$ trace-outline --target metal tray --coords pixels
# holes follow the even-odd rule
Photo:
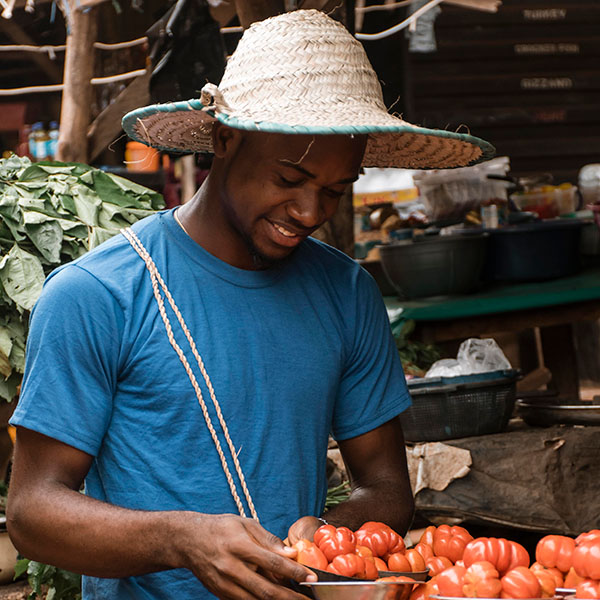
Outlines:
[[[525,401],[520,399],[515,402],[517,413],[527,424],[535,426],[550,426],[558,424],[577,425],[600,425],[600,404],[596,401],[573,404],[562,404],[559,402],[554,402],[546,401],[542,402],[536,401]]]

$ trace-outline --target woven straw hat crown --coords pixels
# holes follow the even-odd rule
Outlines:
[[[253,24],[244,34],[228,63],[220,85],[205,84],[199,99],[155,105],[133,111],[123,118],[123,127],[132,138],[164,150],[177,151],[212,151],[210,132],[215,119],[233,128],[289,134],[367,134],[369,138],[363,162],[363,166],[424,168],[465,166],[490,158],[494,153],[493,146],[471,135],[417,127],[387,112],[378,79],[362,46],[343,25],[318,10],[297,10]]]
[[[334,127],[342,125],[358,125],[361,121],[373,123],[372,114],[383,113],[382,124],[390,124],[378,80],[362,46],[340,23],[315,10],[306,10],[287,14],[261,22],[248,30],[229,61],[219,88],[233,115],[243,118],[296,125]]]

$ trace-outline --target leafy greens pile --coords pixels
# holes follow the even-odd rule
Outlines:
[[[39,297],[45,277],[55,268],[80,256],[138,220],[164,207],[162,195],[121,177],[78,163],[32,163],[28,158],[13,156],[0,160],[0,398],[10,401],[16,396],[23,372],[29,312]]]

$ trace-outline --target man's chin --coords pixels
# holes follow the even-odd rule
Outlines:
[[[262,250],[253,245],[250,249],[254,264],[257,269],[267,269],[278,265],[286,261],[297,249],[299,245],[291,248],[285,248],[278,252],[271,251],[269,252]]]

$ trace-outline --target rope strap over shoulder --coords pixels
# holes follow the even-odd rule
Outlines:
[[[253,519],[258,520],[258,516],[241,468],[235,447],[232,441],[212,384],[194,340],[169,290],[159,272],[152,258],[135,233],[131,228],[121,229],[121,232],[136,252],[144,261],[151,278],[152,286],[157,305],[166,330],[169,341],[183,365],[195,392],[207,426],[213,440],[232,494],[240,515],[246,517],[244,507],[237,491],[237,487],[229,469],[225,455],[203,397],[202,391],[186,357],[184,352],[175,340],[172,327],[166,311],[161,289],[176,317],[199,367],[210,395],[214,407],[243,491]]]

